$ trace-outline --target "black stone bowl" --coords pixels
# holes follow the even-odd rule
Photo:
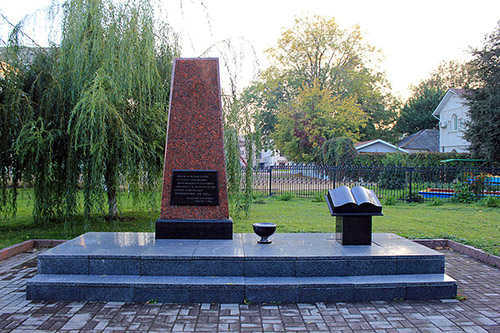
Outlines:
[[[257,242],[263,244],[268,244],[272,242],[269,238],[269,237],[275,233],[277,226],[276,224],[272,223],[257,223],[253,224],[253,229],[256,234],[262,238]]]

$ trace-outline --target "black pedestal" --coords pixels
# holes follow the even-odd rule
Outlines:
[[[174,220],[158,219],[156,222],[156,229],[155,238],[158,239],[232,239],[233,235],[233,223],[232,219],[222,220]]]
[[[372,237],[371,239],[372,229],[372,216],[336,216],[336,240],[343,245],[371,245]]]

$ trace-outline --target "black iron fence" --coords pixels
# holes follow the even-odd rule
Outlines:
[[[341,186],[362,186],[374,190],[378,197],[382,199],[390,197],[410,201],[427,201],[435,198],[450,199],[456,192],[460,185],[469,189],[479,195],[489,195],[500,196],[500,168],[456,167],[398,167],[376,166],[367,167],[363,166],[335,166],[297,165],[283,166],[277,165],[264,168],[254,168],[253,190],[271,196],[290,192],[299,197],[312,197],[320,195],[325,195],[328,190]]]

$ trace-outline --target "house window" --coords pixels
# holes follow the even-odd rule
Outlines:
[[[455,114],[452,115],[451,126],[451,130],[453,131],[457,131],[458,129],[458,122],[457,115]]]

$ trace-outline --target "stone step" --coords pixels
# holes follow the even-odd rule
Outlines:
[[[453,298],[456,294],[457,285],[455,280],[444,274],[373,275],[369,276],[322,277],[253,277],[231,276],[150,276],[128,275],[61,275],[39,274],[27,283],[27,298],[33,300],[101,301],[144,302],[150,301],[172,303],[206,302],[227,303],[240,303],[244,302],[263,303],[278,302],[282,303],[301,302],[373,301],[378,300],[392,301],[396,299],[421,300]]]
[[[239,303],[244,301],[255,302],[316,302],[453,298],[456,294],[457,283],[445,274],[444,256],[438,252],[393,234],[373,234],[373,244],[365,246],[343,246],[334,240],[331,234],[275,234],[272,244],[259,244],[255,234],[234,234],[231,240],[156,240],[153,233],[88,233],[39,254],[39,274],[27,282],[27,297],[34,300],[103,301],[145,302],[155,300],[168,303],[205,302]]]
[[[445,255],[393,234],[374,234],[372,246],[343,246],[331,238],[331,234],[275,234],[273,244],[257,244],[258,236],[251,234],[234,234],[233,240],[155,240],[153,233],[89,233],[40,254],[38,258],[38,274],[122,275],[161,276],[192,276],[293,277],[379,275],[414,274],[443,274],[445,270]]]
[[[185,276],[189,275],[202,276],[232,276],[255,277],[263,276],[290,277],[339,276],[376,275],[415,274],[433,274],[444,273],[445,269],[444,257],[424,257],[413,256],[397,257],[367,257],[307,258],[286,257],[276,258],[229,258],[225,257],[213,258],[146,258],[142,257],[130,258],[106,257],[74,258],[64,258],[53,256],[40,256],[38,270],[39,274],[126,275],[157,276]]]

